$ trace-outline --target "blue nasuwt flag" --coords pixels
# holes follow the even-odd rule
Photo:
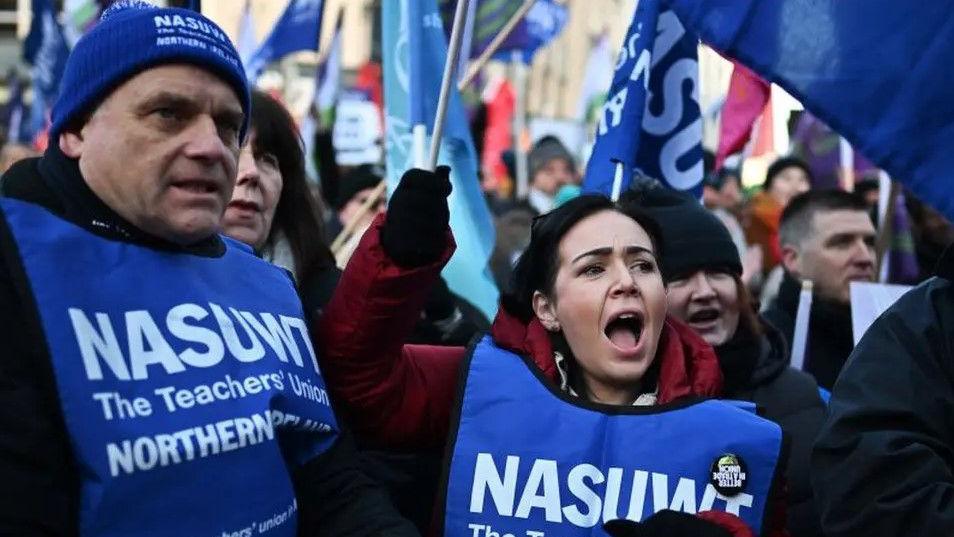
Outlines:
[[[389,190],[393,192],[402,174],[413,165],[411,111],[416,108],[415,116],[432,130],[447,50],[447,43],[435,0],[389,0],[382,3],[383,78],[385,91],[387,175]],[[451,290],[479,308],[491,320],[496,313],[499,293],[490,274],[487,264],[494,245],[495,229],[477,178],[477,157],[469,131],[467,118],[457,91],[452,88],[438,163],[450,165],[453,191],[449,199],[450,223],[457,245],[457,250],[442,273]],[[411,12],[419,12],[420,16],[412,18]],[[418,82],[411,85],[411,78],[417,78]]]
[[[744,64],[767,80],[778,84],[804,104],[806,108],[851,142],[852,146],[910,189],[920,198],[954,220],[954,191],[950,178],[954,165],[954,99],[950,98],[954,80],[954,0],[922,0],[915,2],[882,0],[667,0],[689,29],[714,48]]]
[[[29,32],[24,42],[23,60],[32,65],[32,81],[35,94],[31,114],[31,123],[30,130],[35,133],[42,131],[45,127],[47,112],[58,96],[59,87],[69,53],[63,29],[57,20],[53,5],[50,0],[32,0],[32,10],[33,16]]]
[[[610,194],[617,162],[624,163],[621,191],[626,191],[635,173],[655,178],[669,187],[701,198],[703,173],[702,150],[702,123],[699,101],[697,39],[685,29],[673,11],[659,5],[659,0],[640,0],[618,59],[613,81],[598,127],[595,145],[587,166],[583,187],[584,191]]]
[[[269,34],[245,65],[246,75],[250,83],[254,83],[267,65],[282,58],[290,53],[306,50],[314,51],[318,49],[319,38],[323,11],[323,0],[291,0],[283,13]]]

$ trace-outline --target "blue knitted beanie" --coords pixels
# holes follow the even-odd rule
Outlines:
[[[234,90],[242,106],[245,116],[240,138],[244,140],[250,114],[250,91],[240,59],[232,43],[219,26],[197,12],[178,8],[160,8],[141,0],[120,0],[107,9],[96,26],[76,43],[67,61],[60,88],[60,93],[52,111],[51,139],[55,139],[72,122],[89,113],[119,85],[140,72],[159,65],[174,63],[188,63],[207,70],[218,76]]]

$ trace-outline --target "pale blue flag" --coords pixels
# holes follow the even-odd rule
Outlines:
[[[387,177],[389,190],[393,192],[401,176],[413,163],[411,120],[412,110],[416,109],[431,133],[447,51],[447,43],[439,14],[436,0],[389,0],[382,3],[382,37],[386,122]],[[448,108],[440,154],[439,163],[451,166],[453,190],[449,200],[452,230],[458,247],[442,274],[451,290],[476,306],[491,319],[496,315],[499,293],[487,266],[494,244],[495,232],[491,216],[479,184],[477,158],[459,93],[453,88]],[[420,16],[412,17],[409,12],[418,12]]]

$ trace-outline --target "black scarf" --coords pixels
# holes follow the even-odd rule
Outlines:
[[[730,340],[714,348],[716,352],[724,378],[723,396],[730,397],[748,387],[762,350],[760,338],[751,332],[748,326],[740,320],[737,330]]]

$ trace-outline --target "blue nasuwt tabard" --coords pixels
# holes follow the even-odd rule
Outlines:
[[[449,537],[482,536],[540,537],[604,536],[601,526],[606,521],[618,518],[643,520],[662,508],[690,512],[721,510],[736,514],[760,535],[782,453],[782,430],[775,424],[729,402],[697,399],[680,403],[650,407],[618,407],[588,403],[558,392],[528,361],[495,345],[487,336],[474,348],[468,363],[447,480],[444,535]]]
[[[227,238],[224,256],[213,258],[155,250],[133,244],[105,239],[58,217],[36,205],[6,198],[0,200],[0,243],[15,248],[22,267],[20,283],[34,299],[36,325],[45,339],[71,444],[81,478],[80,531],[83,536],[296,535],[297,506],[289,471],[330,448],[338,431],[295,289],[287,273],[255,257],[247,247]]]

